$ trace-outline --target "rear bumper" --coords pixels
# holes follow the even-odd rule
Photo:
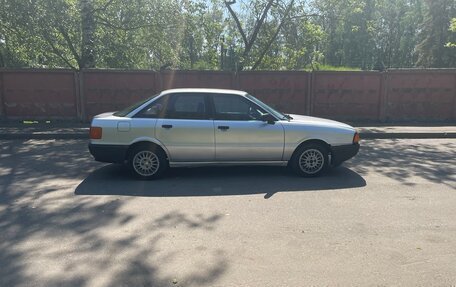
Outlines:
[[[113,145],[93,144],[89,143],[88,147],[90,152],[95,159],[97,161],[111,163],[124,163],[127,154],[128,146],[124,145]]]
[[[335,166],[336,166],[349,159],[353,157],[358,153],[360,145],[357,142],[356,144],[352,144],[339,146],[335,146],[331,147],[331,164]]]

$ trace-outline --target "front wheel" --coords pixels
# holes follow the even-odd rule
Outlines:
[[[166,159],[166,155],[159,149],[153,146],[149,145],[142,145],[133,149],[131,153],[129,159],[128,164],[131,170],[135,176],[141,179],[152,179],[159,178],[164,172],[168,167],[168,163]]]
[[[306,177],[315,177],[320,175],[326,171],[328,167],[328,163],[329,159],[327,149],[323,146],[319,144],[307,144],[302,146],[296,151],[291,160],[290,164],[294,171],[299,175]]]

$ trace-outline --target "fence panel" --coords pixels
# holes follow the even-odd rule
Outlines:
[[[160,73],[151,71],[86,70],[78,74],[69,70],[27,70],[0,70],[0,119],[53,119],[74,120],[78,118],[86,120],[99,113],[121,109],[135,102],[151,96],[164,89],[186,87],[229,88],[244,90],[282,111],[289,113],[307,114],[341,120],[358,121],[422,121],[456,121],[456,70],[394,70],[383,73],[373,72],[325,72],[263,71],[242,72],[236,75],[230,72],[208,71],[164,71]]]
[[[181,88],[225,88],[229,89],[233,87],[233,78],[232,73],[228,72],[210,71],[162,71],[161,74],[161,83],[162,89]]]
[[[334,119],[347,120],[362,120],[375,121],[379,119],[380,90],[381,90],[381,74],[377,72],[315,72],[313,76],[314,77],[312,90],[313,90],[312,102],[313,104],[312,115]]]
[[[249,93],[281,111],[288,113],[292,113],[305,114],[307,110],[308,100],[308,87],[309,73],[305,72],[295,72],[289,71],[283,72],[279,71],[263,72],[241,72],[238,77],[239,85],[239,89],[247,91]]]
[[[4,112],[9,119],[71,119],[73,120],[77,118],[76,98],[74,76],[73,71],[63,70],[24,70],[6,71],[3,71],[3,90]]]
[[[90,119],[97,114],[110,111],[117,111],[143,99],[153,96],[157,91],[156,73],[152,71],[120,71],[98,70],[88,70],[82,72],[82,79],[83,101],[85,104],[85,118]]]
[[[456,91],[455,82],[456,71],[434,70],[425,70],[415,71],[388,71],[386,114],[387,120],[392,121],[442,121],[455,119],[455,111]]]

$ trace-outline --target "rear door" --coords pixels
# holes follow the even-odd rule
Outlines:
[[[209,114],[208,95],[204,93],[176,93],[170,95],[163,118],[158,119],[155,128],[155,137],[164,144],[170,154],[170,161],[177,162],[197,162],[214,161],[215,157],[214,123]]]

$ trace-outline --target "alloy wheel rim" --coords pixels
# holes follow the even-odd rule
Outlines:
[[[159,160],[156,154],[151,151],[141,151],[136,154],[133,159],[133,166],[135,171],[142,176],[151,176],[155,174],[158,170],[160,165]]]
[[[316,149],[309,149],[304,151],[301,155],[299,159],[299,165],[302,171],[307,174],[314,174],[318,172],[323,168],[324,164],[324,157],[321,151],[320,151]]]

